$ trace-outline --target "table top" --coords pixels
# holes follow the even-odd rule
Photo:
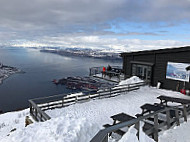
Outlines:
[[[114,120],[116,120],[122,122],[128,121],[136,118],[134,117],[124,113],[120,113],[118,114],[117,114],[113,116],[110,117]]]
[[[179,103],[183,104],[187,104],[190,103],[190,100],[186,99],[178,98],[166,96],[161,96],[157,97],[158,99],[167,101]]]
[[[163,107],[165,106],[158,106],[150,104],[143,104],[145,105],[141,106],[141,109],[151,111],[157,111],[165,108]]]

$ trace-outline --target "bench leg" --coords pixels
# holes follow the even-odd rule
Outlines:
[[[187,112],[186,105],[183,105],[183,111],[184,121],[187,121]]]
[[[175,109],[176,121],[177,126],[181,125],[180,124],[179,119],[179,110],[177,109]]]
[[[113,125],[117,124],[116,123],[116,120],[114,120]],[[110,132],[109,137],[112,135],[112,132]]]

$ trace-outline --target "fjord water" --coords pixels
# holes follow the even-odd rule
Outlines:
[[[48,53],[44,53],[39,51],[35,49],[19,48],[15,48],[0,48],[0,60],[3,64],[16,67],[24,71],[24,74],[20,73],[14,74],[2,82],[4,83],[0,85],[0,110],[3,110],[4,112],[21,109],[28,107],[28,99],[39,97],[48,96],[59,94],[70,93],[71,91],[60,85],[55,86],[52,82],[53,79],[59,79],[64,77],[73,76],[89,76],[89,67],[98,66],[107,66],[108,64],[113,65],[122,65],[121,61],[112,61],[100,59],[87,58],[83,57],[69,57]]]

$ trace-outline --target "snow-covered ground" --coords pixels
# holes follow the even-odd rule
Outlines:
[[[120,81],[119,84],[120,85],[132,84],[137,83],[143,82],[144,81],[139,78],[140,77],[135,76],[132,76],[131,78],[124,80]]]
[[[180,93],[166,90],[158,89],[151,87],[146,86],[142,87],[138,90],[123,94],[119,96],[111,98],[92,100],[88,102],[84,103],[79,103],[63,108],[51,110],[45,112],[53,118],[45,122],[35,123],[28,126],[24,128],[24,119],[27,114],[28,110],[18,112],[14,112],[0,115],[0,142],[44,142],[88,142],[99,130],[103,128],[102,125],[108,123],[112,125],[113,121],[110,116],[123,112],[133,116],[138,113],[142,113],[141,112],[140,106],[146,103],[154,103],[160,101],[156,97],[160,95],[166,95],[176,97],[180,97],[190,99],[190,97],[183,95]],[[190,125],[190,121],[188,118],[188,121],[179,126],[161,133],[159,137],[160,142],[185,142],[189,141],[190,137],[188,134],[190,131],[189,127]],[[135,130],[131,128],[129,132],[119,141],[123,142],[127,140],[135,139],[134,136]],[[17,129],[12,132],[9,131],[15,128]],[[144,135],[141,137],[146,140]],[[139,141],[143,142],[143,140]],[[6,135],[11,134],[8,136]]]
[[[9,137],[6,135],[12,134],[10,133],[14,133],[9,131],[13,131],[16,127],[16,131],[25,127],[25,118],[28,114],[29,116],[29,109],[25,109],[25,110],[13,112],[10,112],[3,114],[0,115],[0,141],[2,142],[3,139],[5,138],[5,139]]]

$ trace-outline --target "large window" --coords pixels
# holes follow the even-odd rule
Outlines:
[[[133,64],[132,65],[132,74],[133,76],[137,76],[142,79],[144,80],[151,81],[152,67],[147,65]]]

